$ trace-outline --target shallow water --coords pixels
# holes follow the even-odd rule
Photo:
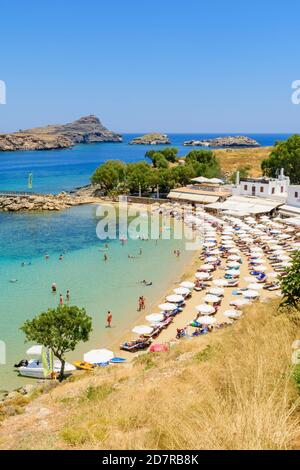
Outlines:
[[[60,292],[64,295],[69,288],[71,295],[71,303],[86,308],[93,319],[93,331],[89,344],[81,345],[71,358],[81,359],[83,352],[95,347],[103,347],[117,339],[125,328],[132,324],[140,314],[137,310],[137,300],[140,295],[144,295],[148,305],[160,298],[171,284],[179,279],[186,263],[194,253],[184,251],[185,244],[183,240],[164,240],[154,241],[128,240],[123,247],[119,241],[109,241],[109,262],[103,261],[103,243],[96,237],[96,206],[88,206],[76,207],[59,213],[39,214],[14,214],[0,213],[1,234],[0,247],[0,339],[6,343],[7,357],[7,364],[0,367],[0,389],[10,389],[31,380],[17,377],[11,366],[22,358],[28,346],[24,344],[24,334],[18,329],[24,321],[49,308],[57,306]],[[113,312],[113,326],[111,330],[105,328],[107,309]],[[153,281],[153,287],[144,287],[139,282],[144,279]],[[174,248],[180,248],[182,252],[180,259],[174,256]],[[52,294],[51,285],[55,281],[57,285],[57,295]],[[58,261],[61,253],[65,254],[63,261]],[[49,253],[49,260],[45,260],[45,253]],[[129,253],[137,258],[128,259]],[[17,278],[15,284],[9,281]],[[138,254],[141,247],[142,255]]]

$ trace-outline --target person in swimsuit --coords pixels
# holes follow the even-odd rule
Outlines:
[[[111,328],[112,319],[112,315],[111,311],[108,311],[107,316],[107,326],[105,327],[110,328]]]

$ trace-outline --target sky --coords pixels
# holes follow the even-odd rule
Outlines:
[[[149,1],[133,0],[86,0],[82,2],[78,0],[26,0],[0,0],[0,79],[6,83],[6,105],[0,105],[0,132],[8,132],[40,125],[69,122],[84,115],[96,114],[109,129],[125,133],[158,132],[207,133],[277,133],[300,132],[300,105],[291,104],[292,82],[300,79],[299,54],[299,24],[300,2],[273,0],[244,2],[233,0],[153,0]]]

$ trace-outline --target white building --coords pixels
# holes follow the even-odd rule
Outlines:
[[[286,204],[281,207],[280,210],[280,214],[287,216],[300,216],[300,185],[290,185],[288,188],[288,192],[287,197]]]
[[[289,178],[284,175],[284,171],[282,168],[280,175],[276,178],[268,178],[264,177],[258,178],[239,178],[239,174],[237,174],[237,181],[235,185],[232,190],[233,196],[248,196],[276,199],[281,199],[284,203],[287,197],[288,189],[290,181]]]

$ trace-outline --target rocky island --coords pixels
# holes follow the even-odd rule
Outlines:
[[[244,136],[229,136],[225,137],[220,137],[212,139],[202,140],[193,140],[184,142],[184,146],[199,146],[210,147],[229,148],[233,148],[260,147],[260,144],[255,140],[251,138]]]
[[[0,134],[0,151],[13,151],[65,149],[71,147],[76,144],[81,143],[87,144],[101,142],[122,142],[122,137],[104,127],[101,122],[96,116],[90,115],[81,118],[71,123],[60,125],[53,125],[25,130],[21,130],[17,132],[9,134]]]
[[[128,143],[131,145],[168,145],[171,143],[167,135],[166,134],[156,133],[149,133],[151,134],[146,134],[142,136],[133,139],[133,140]]]

